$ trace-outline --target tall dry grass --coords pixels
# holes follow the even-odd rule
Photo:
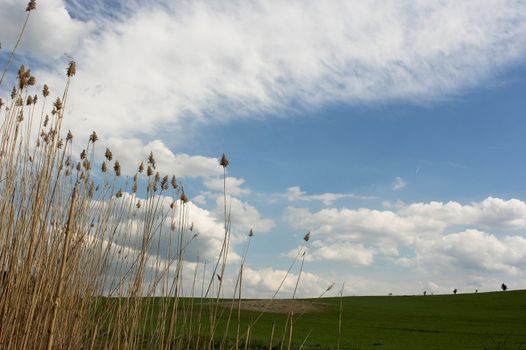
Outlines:
[[[249,348],[250,332],[263,313],[245,328],[241,321],[241,304],[244,266],[253,234],[251,229],[242,257],[228,307],[223,307],[225,273],[231,244],[231,225],[226,184],[228,160],[224,154],[217,165],[223,168],[224,229],[221,250],[210,268],[203,262],[187,266],[186,251],[196,238],[189,216],[188,198],[174,176],[162,175],[156,170],[155,156],[151,154],[139,164],[133,177],[122,176],[120,162],[114,159],[111,150],[106,149],[103,159],[96,159],[95,154],[99,141],[95,132],[89,135],[80,154],[73,154],[75,136],[62,128],[76,70],[76,62],[70,62],[66,70],[65,85],[52,101],[47,84],[40,93],[35,93],[36,79],[28,68],[21,66],[16,74],[16,83],[6,104],[0,98],[0,269],[2,276],[0,287],[0,349],[137,349],[176,349]],[[17,42],[5,65],[0,84],[1,89],[31,12],[36,9],[36,1],[31,0],[26,9],[28,13]],[[305,235],[303,244],[268,305],[273,302],[305,248],[309,236]],[[290,312],[281,347],[291,348],[294,315]],[[294,299],[303,267],[303,258],[300,273],[295,284]],[[233,328],[236,335],[232,340],[227,334]],[[269,331],[271,346],[275,325]],[[183,275],[191,269],[190,277]]]

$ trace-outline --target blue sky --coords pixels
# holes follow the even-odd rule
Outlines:
[[[70,55],[76,59],[80,69],[74,82],[67,126],[79,135],[95,129],[129,172],[151,151],[159,155],[160,169],[176,173],[195,205],[194,219],[203,239],[215,240],[211,232],[220,228],[220,170],[216,160],[224,152],[228,155],[235,251],[241,253],[243,237],[251,226],[257,234],[248,260],[252,276],[247,285],[247,295],[267,296],[289,263],[305,232],[312,231],[302,294],[313,297],[333,282],[346,282],[346,294],[373,294],[463,291],[496,289],[504,281],[511,288],[526,288],[526,137],[526,97],[526,5],[520,1],[426,2],[401,1],[376,8],[371,2],[224,2],[220,5],[205,1],[105,3],[76,1],[40,0],[16,61],[29,63],[39,77],[57,91],[63,82],[63,68]],[[16,0],[0,1],[0,20],[13,26],[21,21]],[[13,43],[14,31],[2,38],[3,48]]]

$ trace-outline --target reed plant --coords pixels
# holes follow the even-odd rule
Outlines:
[[[63,129],[66,107],[71,97],[69,91],[77,70],[76,63],[72,61],[67,66],[64,86],[53,100],[47,84],[37,94],[36,79],[23,64],[16,73],[16,83],[8,100],[0,100],[0,268],[2,275],[0,290],[0,348],[7,349],[245,349],[249,347],[251,330],[261,315],[243,329],[241,316],[244,267],[253,233],[250,229],[235,280],[231,297],[224,297],[227,264],[231,243],[231,222],[226,183],[228,160],[224,153],[217,165],[223,167],[223,182],[224,229],[221,250],[207,273],[207,262],[190,263],[186,257],[188,249],[198,237],[189,218],[189,199],[174,175],[163,175],[157,170],[155,155],[151,153],[132,176],[124,176],[119,162],[107,147],[101,160],[94,155],[100,141],[95,131],[89,135],[81,152],[74,155],[76,138],[71,132]],[[308,235],[268,305],[273,302],[301,255],[302,263],[295,285],[293,300],[298,291]],[[36,9],[36,0],[31,0],[26,7],[28,13],[15,46],[5,65],[0,83],[1,90],[31,12]],[[291,348],[294,315],[291,311],[287,320],[287,348]],[[271,347],[275,324],[269,331]]]

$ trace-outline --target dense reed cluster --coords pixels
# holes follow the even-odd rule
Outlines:
[[[69,90],[77,70],[76,62],[71,61],[66,70],[65,85],[53,100],[50,88],[44,84],[40,92],[36,92],[37,80],[23,64],[16,74],[16,83],[8,100],[0,99],[0,221],[0,349],[81,349],[86,348],[121,349],[176,349],[249,348],[250,330],[260,317],[242,327],[241,318],[243,268],[253,233],[250,229],[239,266],[230,302],[225,306],[224,283],[231,238],[230,217],[227,200],[226,173],[229,162],[224,153],[217,164],[224,169],[224,234],[220,252],[207,271],[206,263],[189,264],[185,258],[188,247],[198,238],[189,219],[189,199],[174,175],[164,175],[157,171],[155,155],[151,153],[138,166],[134,176],[123,176],[120,162],[113,158],[113,152],[106,147],[103,160],[95,156],[100,139],[95,131],[89,135],[80,154],[74,154],[74,135],[62,127],[69,98]],[[5,65],[0,84],[1,89],[31,12],[36,9],[36,0],[27,3],[27,16],[15,46]],[[294,299],[303,267],[304,248],[309,238],[308,233],[293,263],[269,303],[275,299],[295,263],[302,259],[301,268],[295,286]],[[291,348],[294,315],[290,312],[280,346]],[[274,326],[269,330],[270,346],[274,332]],[[190,270],[191,276],[182,276]]]

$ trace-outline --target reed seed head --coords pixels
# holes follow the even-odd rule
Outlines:
[[[156,163],[153,155],[153,151],[152,153],[151,151],[148,157],[148,164],[150,164],[155,170],[155,167]]]
[[[36,0],[30,0],[27,5],[25,11],[28,12],[29,12],[36,9]]]
[[[86,171],[92,170],[91,169],[91,163],[87,160],[86,159],[83,163],[83,165]]]
[[[32,96],[28,96],[26,100],[26,105],[30,106],[31,105],[33,104],[33,98]]]
[[[148,165],[147,170],[147,176],[152,176],[153,174],[153,170],[150,165]]]
[[[11,93],[11,99],[15,99],[17,95],[17,90],[15,86],[13,86]]]
[[[141,208],[141,202],[139,199],[136,204],[136,208],[139,209]]]
[[[107,147],[105,153],[105,158],[109,161],[111,161],[113,157],[111,150],[110,151]]]
[[[253,237],[254,233],[253,234],[253,229],[251,228],[249,232],[249,236],[248,234],[249,237]]]
[[[70,62],[67,69],[67,76],[70,77],[74,76],[76,73],[76,62],[74,61],[70,61]]]
[[[82,150],[81,154],[80,155],[80,159],[84,160],[85,158],[86,160],[87,155],[86,150]]]
[[[121,167],[119,161],[116,161],[114,165],[115,174],[119,177],[121,174]]]
[[[18,86],[20,90],[24,89],[27,84],[27,80],[26,78],[22,76],[23,77],[19,78]]]
[[[305,242],[308,242],[310,238],[310,231],[306,233],[303,239],[304,239]]]
[[[226,168],[229,164],[229,162],[225,154],[223,152],[223,154],[220,160],[219,164],[224,168]]]
[[[4,107],[4,103],[1,97],[0,99],[0,109],[1,109],[3,105]]]
[[[73,139],[73,135],[71,131],[69,129],[66,137],[66,141],[71,141]]]
[[[185,204],[189,201],[189,200],[185,193],[183,192],[180,197],[181,202]]]
[[[121,198],[123,195],[122,189],[119,189],[116,194],[116,198]]]
[[[53,106],[54,106],[57,111],[61,110],[63,106],[62,102],[61,102],[60,98],[57,97],[57,98]]]
[[[105,161],[104,160],[101,166],[101,170],[104,174],[107,170],[107,166]]]
[[[176,189],[177,187],[177,181],[175,175],[173,175],[171,179],[171,184],[173,189]]]
[[[19,68],[18,73],[18,79],[21,79],[26,77],[25,74],[26,71],[25,66],[23,63]]]
[[[168,179],[169,179],[168,175],[165,175],[161,181],[161,187],[163,190],[167,190],[168,188]]]
[[[137,182],[134,182],[132,186],[132,193],[136,193],[138,189],[138,185]]]
[[[95,143],[98,139],[98,137],[95,131],[93,131],[89,138],[89,141],[93,143]]]
[[[34,76],[30,76],[27,81],[27,85],[30,86],[34,86],[36,83],[36,78]]]
[[[43,96],[46,97],[49,95],[49,89],[47,85],[45,84],[44,84],[42,92]]]
[[[141,162],[138,168],[138,172],[141,173],[144,171],[144,164],[145,163]]]

